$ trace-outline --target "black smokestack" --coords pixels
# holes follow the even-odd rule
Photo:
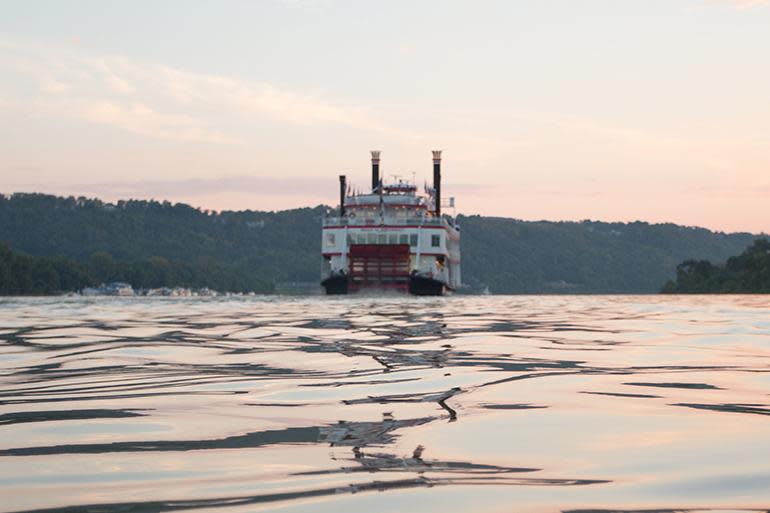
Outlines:
[[[376,192],[379,186],[380,180],[379,166],[380,162],[380,151],[376,150],[371,151],[372,173],[372,193]]]
[[[435,210],[435,215],[440,217],[441,213],[441,156],[442,150],[433,150],[433,184],[434,188]]]
[[[345,208],[346,186],[346,175],[339,175],[340,189],[340,217],[345,216]]]

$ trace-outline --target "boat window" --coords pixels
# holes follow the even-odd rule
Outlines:
[[[367,242],[370,244],[376,244],[377,242],[377,234],[373,233],[369,233],[367,237]]]
[[[326,245],[330,247],[334,246],[335,244],[335,234],[331,233],[327,233],[329,234],[326,234]]]
[[[432,235],[431,238],[431,246],[434,247],[440,247],[441,241],[441,236],[439,235]]]
[[[410,234],[409,237],[409,245],[413,247],[416,247],[418,243],[418,235],[416,234]]]
[[[392,244],[393,245],[398,244],[398,234],[389,234],[388,239],[388,244]]]
[[[400,234],[399,239],[399,244],[409,244],[409,235],[407,234]]]
[[[360,244],[365,244],[367,243],[367,239],[366,234],[358,234],[357,237],[357,243]]]
[[[379,234],[378,239],[378,244],[387,244],[387,235],[385,234]]]

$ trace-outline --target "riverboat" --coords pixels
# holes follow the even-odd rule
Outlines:
[[[401,179],[385,182],[380,173],[380,151],[371,151],[371,191],[363,193],[352,190],[349,186],[345,175],[339,176],[340,203],[337,211],[326,214],[322,224],[322,284],[327,294],[346,294],[369,290],[391,290],[418,295],[442,295],[461,286],[460,228],[454,217],[441,211],[443,207],[454,208],[454,198],[442,204],[441,187],[442,151],[433,151],[433,184],[425,187],[424,194],[418,194],[416,184]]]

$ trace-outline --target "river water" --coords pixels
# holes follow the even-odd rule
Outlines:
[[[686,297],[656,296],[458,296],[431,299],[405,297],[168,299],[7,299],[0,301],[0,509],[5,511],[133,513],[195,510],[225,513],[270,510],[290,512],[388,511],[467,512],[614,510],[751,510],[770,507],[770,298],[757,296]]]

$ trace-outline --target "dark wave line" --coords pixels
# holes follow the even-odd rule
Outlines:
[[[430,478],[422,476],[416,478],[351,484],[346,486],[321,488],[291,492],[203,499],[110,503],[80,505],[17,511],[12,513],[161,513],[192,509],[234,507],[328,496],[332,495],[361,493],[375,491],[383,492],[392,490],[455,485],[532,486],[582,486],[611,483],[605,480],[571,479],[552,479],[489,477],[477,476],[461,478]]]
[[[184,395],[230,395],[247,394],[249,391],[180,391],[178,392],[164,392],[137,394],[125,394],[78,397],[37,398],[33,399],[20,399],[4,400],[0,401],[0,405],[27,404],[50,403],[77,401],[90,401],[139,398],[165,396]]]
[[[708,410],[720,412],[738,413],[762,415],[770,415],[770,409],[767,405],[751,404],[709,404],[687,403],[676,403],[671,406],[678,406],[704,410]]]
[[[0,456],[29,456],[75,454],[97,454],[127,452],[171,451],[183,451],[221,449],[233,449],[252,448],[269,445],[284,444],[317,443],[320,436],[320,427],[300,427],[256,432],[219,439],[201,440],[167,441],[137,441],[85,444],[76,444],[19,448],[0,450]]]
[[[118,418],[136,417],[145,416],[145,413],[139,413],[147,409],[86,409],[85,410],[37,411],[18,412],[8,413],[0,415],[0,425],[6,425],[22,423],[55,421]]]

